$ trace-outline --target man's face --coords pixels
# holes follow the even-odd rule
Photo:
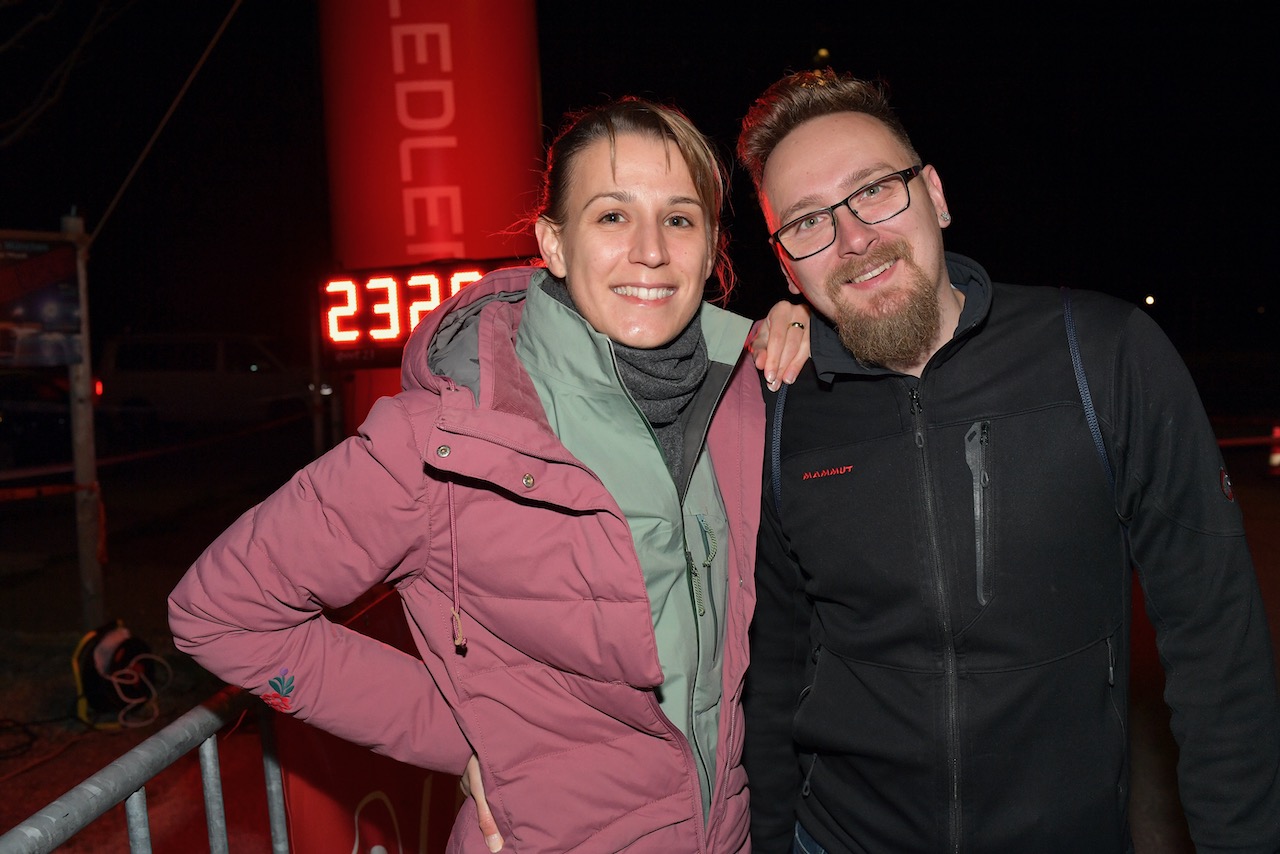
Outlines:
[[[940,182],[932,167],[927,167],[908,183],[911,205],[897,216],[874,225],[862,224],[844,205],[835,211],[836,235],[833,245],[797,262],[780,252],[781,263],[793,293],[802,293],[814,308],[836,324],[847,347],[861,360],[895,367],[912,363],[931,352],[938,342],[938,298],[949,286],[943,254],[939,213],[947,209]],[[808,213],[836,204],[864,185],[913,165],[906,148],[880,121],[861,113],[843,112],[808,120],[786,136],[768,157],[761,188],[762,203],[769,231]]]
[[[542,219],[535,226],[544,259],[552,273],[564,279],[576,308],[595,330],[622,344],[635,348],[655,348],[671,342],[688,324],[698,310],[713,261],[710,249],[711,216],[703,209],[687,165],[676,147],[648,135],[621,133],[612,149],[607,139],[599,139],[581,151],[573,161],[565,224],[559,228]]]

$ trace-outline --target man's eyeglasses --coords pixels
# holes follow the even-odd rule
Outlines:
[[[837,230],[835,210],[843,206],[847,207],[856,218],[868,225],[878,224],[894,217],[906,210],[911,202],[908,183],[923,170],[920,164],[880,178],[856,190],[843,200],[826,208],[807,213],[788,222],[770,236],[770,242],[781,247],[792,260],[802,260],[823,251],[835,242]]]

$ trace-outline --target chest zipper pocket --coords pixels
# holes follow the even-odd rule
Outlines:
[[[710,610],[712,625],[712,636],[718,646],[718,616],[715,608],[713,591],[705,588],[711,581],[710,569],[718,551],[717,537],[702,514],[695,514],[701,535],[705,558],[700,564],[696,563],[686,547],[686,555],[691,595],[697,618],[705,617]]]
[[[965,458],[972,475],[975,557],[975,579],[977,602],[982,606],[987,605],[993,594],[994,572],[991,562],[992,545],[988,534],[992,530],[991,479],[989,452],[990,438],[990,421],[982,421],[972,424],[965,436]]]

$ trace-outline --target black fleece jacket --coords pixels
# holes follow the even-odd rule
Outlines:
[[[1216,441],[1190,377],[1168,339],[1140,309],[1099,293],[1071,292],[1082,357],[1116,483],[1112,489],[1091,437],[1071,363],[1059,289],[994,285],[974,261],[948,253],[948,271],[967,297],[957,332],[916,378],[857,363],[827,324],[814,317],[813,360],[787,393],[775,485],[768,462],[746,701],[753,846],[765,854],[788,851],[795,819],[831,852],[1124,852],[1128,847],[1128,695],[1131,565],[1140,580],[1165,670],[1173,732],[1180,746],[1179,789],[1199,851],[1280,851],[1280,714],[1269,633],[1239,513]],[[774,395],[765,393],[775,436]]]

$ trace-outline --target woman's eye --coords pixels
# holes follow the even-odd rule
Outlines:
[[[683,215],[676,214],[669,217],[668,222],[670,225],[678,227],[690,227],[694,224],[691,219]]]
[[[615,212],[607,212],[600,218],[600,222],[613,223],[623,222],[623,218],[622,214]]]

